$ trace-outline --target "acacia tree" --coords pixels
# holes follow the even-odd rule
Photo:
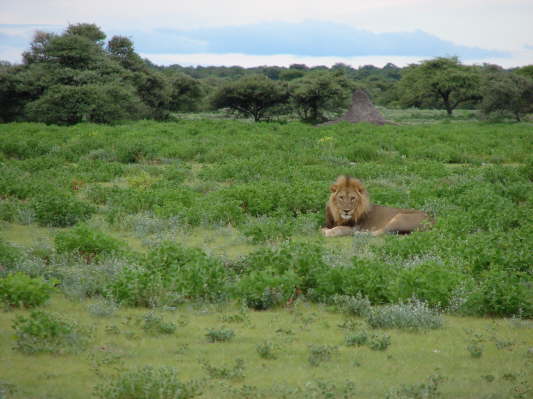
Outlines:
[[[218,109],[223,108],[228,108],[236,112],[252,118],[257,122],[264,119],[270,114],[275,113],[274,108],[287,103],[288,97],[287,88],[280,83],[272,80],[262,75],[250,75],[242,78],[236,81],[227,83],[219,88],[214,94],[211,101],[213,106]]]
[[[404,73],[399,83],[400,103],[406,106],[431,106],[448,111],[448,115],[452,115],[453,110],[462,103],[480,100],[480,74],[475,68],[462,65],[456,57],[446,58],[441,57],[425,61],[418,65],[411,65]]]
[[[324,115],[325,112],[337,112],[342,111],[349,96],[349,90],[347,90],[347,83],[342,74],[333,74],[327,71],[315,71],[307,73],[304,77],[292,81],[290,85],[290,91],[291,101],[300,118],[304,121],[314,123],[320,122],[327,119]]]
[[[498,112],[503,113],[510,112],[518,122],[523,115],[533,111],[533,79],[510,72],[502,71],[494,71],[485,75],[482,88],[483,100],[481,104],[481,109],[484,114],[489,114]]]

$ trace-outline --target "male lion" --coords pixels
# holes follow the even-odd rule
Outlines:
[[[394,208],[371,204],[366,190],[358,179],[348,176],[339,176],[336,181],[331,187],[331,194],[326,205],[326,227],[321,230],[326,237],[350,235],[357,231],[368,232],[375,236],[385,233],[391,233],[408,234],[414,231],[424,230],[434,223],[430,216],[426,213],[418,210]]]

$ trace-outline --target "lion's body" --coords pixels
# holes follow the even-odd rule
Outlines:
[[[348,176],[339,176],[336,182],[331,187],[332,192],[326,206],[326,227],[322,232],[328,237],[352,234],[357,231],[368,232],[377,235],[389,232],[393,233],[406,234],[425,229],[433,223],[429,215],[423,211],[417,210],[387,207],[370,203],[368,193],[359,180]]]

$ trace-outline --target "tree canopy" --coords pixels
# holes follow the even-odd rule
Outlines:
[[[479,90],[480,84],[480,74],[476,68],[462,65],[456,57],[446,58],[440,57],[435,59],[424,61],[420,64],[411,66],[404,72],[399,84],[399,89],[401,93],[400,102],[406,106],[428,106],[446,110],[448,115],[452,115],[453,110],[459,105],[468,101],[476,101],[481,98]]]

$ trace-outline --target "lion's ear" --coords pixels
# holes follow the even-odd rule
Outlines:
[[[331,192],[335,193],[336,192],[338,187],[337,184],[332,184],[330,188]]]

